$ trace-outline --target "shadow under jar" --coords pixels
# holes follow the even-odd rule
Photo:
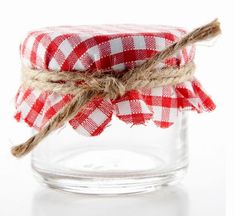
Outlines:
[[[187,117],[185,112],[180,112],[174,125],[166,129],[157,128],[152,122],[146,125],[136,125],[131,127],[114,117],[112,121],[112,127],[107,128],[100,136],[94,137],[89,137],[79,136],[69,125],[53,134],[44,141],[33,151],[32,158],[32,167],[39,179],[51,187],[68,191],[75,192],[93,194],[109,194],[132,193],[142,192],[154,190],[158,186],[166,185],[170,183],[174,183],[181,179],[185,173],[188,164],[187,139]]]

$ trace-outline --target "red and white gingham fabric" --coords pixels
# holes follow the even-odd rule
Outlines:
[[[129,69],[136,67],[186,34],[184,29],[166,26],[142,25],[102,25],[100,26],[80,26],[74,27],[70,26],[50,27],[30,32],[20,46],[21,59],[23,64],[31,68],[38,69],[44,69],[56,71],[81,71],[111,70],[117,73],[123,73]],[[110,122],[113,114],[126,123],[137,124],[143,124],[151,120],[158,126],[166,128],[173,124],[177,117],[179,111],[186,110],[195,110],[198,112],[214,110],[215,106],[209,96],[205,93],[200,84],[194,77],[189,81],[172,86],[161,87],[150,89],[144,89],[127,92],[125,95],[114,100],[102,99],[95,99],[88,104],[85,109],[78,113],[74,118],[69,121],[71,125],[78,133],[89,136],[95,136],[101,133]],[[16,97],[16,113],[15,118],[19,121],[23,120],[30,126],[39,130],[66,104],[71,100],[73,96],[40,91],[41,90],[20,87]],[[157,66],[159,68],[174,66],[180,67],[192,61],[194,57],[195,50],[194,46],[189,46],[180,51]]]

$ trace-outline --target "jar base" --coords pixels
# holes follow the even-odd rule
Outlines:
[[[134,176],[126,178],[109,178],[111,179],[103,178],[90,178],[79,176],[67,176],[54,173],[52,174],[47,173],[34,169],[36,178],[45,185],[50,188],[69,192],[85,194],[106,195],[132,194],[139,193],[144,193],[153,191],[163,186],[171,185],[176,183],[180,181],[184,176],[187,170],[187,166],[185,166],[170,172],[153,176],[139,177]]]

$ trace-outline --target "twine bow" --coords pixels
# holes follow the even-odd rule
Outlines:
[[[156,69],[156,65],[171,56],[179,50],[191,44],[217,36],[220,32],[220,26],[219,21],[215,20],[210,23],[196,29],[154,56],[145,62],[140,66],[130,70],[123,74],[118,74],[102,71],[102,73],[98,71],[93,73],[69,72],[57,72],[42,70],[35,70],[24,67],[22,69],[22,80],[23,86],[40,89],[43,91],[49,91],[61,94],[68,94],[73,95],[72,100],[67,104],[50,120],[48,124],[35,135],[30,138],[24,143],[13,147],[11,151],[14,156],[20,157],[28,153],[48,135],[60,126],[71,119],[89,102],[93,99],[98,97],[114,99],[125,94],[127,91],[145,88],[152,88],[161,86],[172,85],[189,80],[193,75],[195,68],[194,62],[189,63],[184,66],[177,68],[173,67],[169,67],[161,69]]]

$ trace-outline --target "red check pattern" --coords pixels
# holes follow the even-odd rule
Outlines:
[[[101,26],[82,26],[74,27],[70,26],[52,27],[42,29],[30,32],[20,46],[21,59],[23,64],[31,68],[38,69],[44,69],[56,71],[91,71],[89,72],[109,70],[118,73],[122,73],[141,64],[155,54],[168,46],[183,36],[186,32],[179,28],[163,26],[121,25],[103,25]],[[172,125],[175,121],[179,111],[186,110],[195,110],[198,112],[214,110],[215,106],[213,102],[210,98],[204,91],[199,81],[194,78],[189,81],[172,86],[158,87],[158,88],[129,91],[125,95],[114,100],[98,99],[93,100],[69,122],[74,129],[79,133],[88,136],[95,136],[101,133],[110,122],[113,114],[126,123],[137,124],[144,124],[151,119],[158,127],[166,128]],[[23,120],[30,126],[39,130],[46,125],[49,120],[72,99],[72,95],[61,95],[54,93],[40,91],[36,89],[25,89],[21,86],[16,97],[16,113],[15,118],[19,121]],[[194,57],[195,49],[192,45],[183,49],[157,66],[158,68],[175,66],[180,67],[192,61]]]

